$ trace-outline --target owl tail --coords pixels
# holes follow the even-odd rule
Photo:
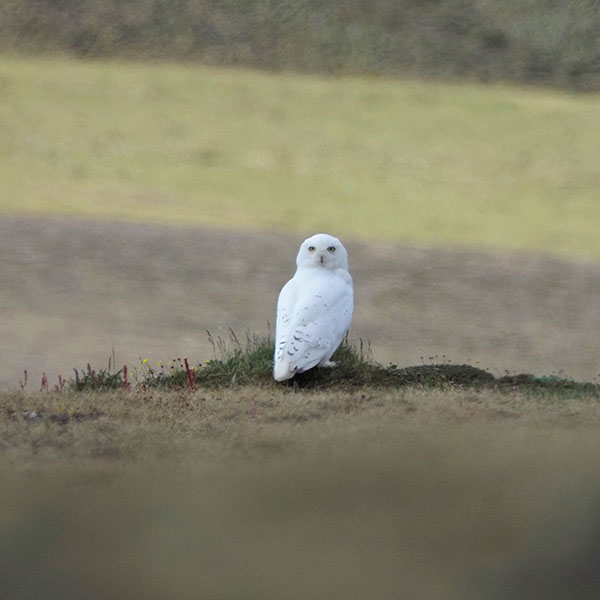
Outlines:
[[[280,362],[276,363],[273,372],[273,376],[276,381],[283,381],[289,379],[295,375],[296,369],[287,360],[283,360]]]

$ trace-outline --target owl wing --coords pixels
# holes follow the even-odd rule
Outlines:
[[[305,371],[328,360],[333,354],[341,342],[351,323],[353,308],[352,280],[347,272],[342,276],[330,274],[326,277],[316,277],[308,280],[294,277],[282,290],[278,301],[276,335],[274,376],[276,380],[288,379],[296,373]]]
[[[294,277],[285,284],[280,293],[277,304],[275,342],[275,368],[281,362],[283,355],[285,346],[289,337],[289,334],[293,326],[293,318],[298,295],[297,282]]]

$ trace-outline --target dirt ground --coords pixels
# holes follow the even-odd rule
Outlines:
[[[303,237],[276,232],[180,228],[132,224],[4,217],[0,222],[0,389],[17,387],[27,368],[30,388],[35,390],[44,370],[53,384],[59,374],[69,378],[74,367],[105,367],[114,347],[118,364],[139,365],[139,357],[162,362],[185,356],[196,363],[213,357],[206,330],[226,338],[230,327],[242,338],[247,330],[265,335],[273,320],[278,290],[293,273],[296,250]],[[564,261],[550,256],[495,253],[446,248],[428,249],[397,245],[359,242],[345,239],[355,286],[355,315],[351,337],[370,342],[375,360],[405,366],[434,361],[468,362],[497,374],[508,372],[559,373],[588,381],[600,376],[600,263]]]

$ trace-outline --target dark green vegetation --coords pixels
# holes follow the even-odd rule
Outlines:
[[[481,80],[511,80],[580,89],[597,89],[600,85],[600,57],[596,35],[600,27],[600,8],[594,0],[558,3],[547,0],[437,0],[367,1],[287,0],[275,3],[270,0],[221,1],[199,0],[132,0],[63,0],[59,2],[24,0],[0,5],[0,42],[4,48],[28,52],[64,52],[79,56],[199,60],[204,63],[334,73],[362,73],[465,77]]]

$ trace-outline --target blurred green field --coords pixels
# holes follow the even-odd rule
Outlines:
[[[6,214],[44,214],[181,224],[195,224],[308,232],[330,230],[341,236],[427,244],[459,244],[546,251],[599,258],[600,246],[596,220],[600,174],[600,97],[524,88],[362,78],[327,78],[181,65],[1,57],[0,66],[0,212]]]

